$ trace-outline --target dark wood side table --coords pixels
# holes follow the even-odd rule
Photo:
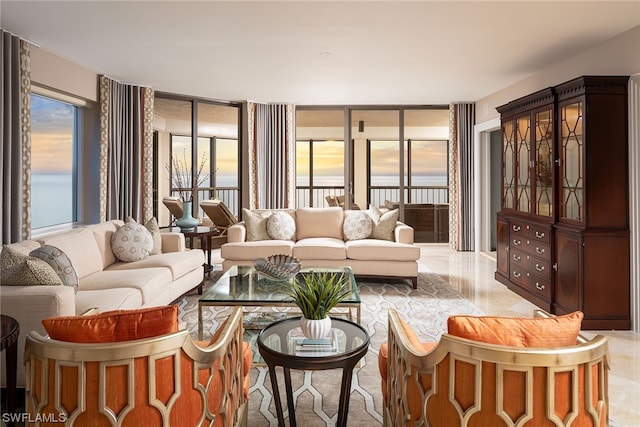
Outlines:
[[[19,324],[14,318],[4,315],[0,315],[1,323],[0,351],[6,350],[6,364],[5,368],[7,395],[7,412],[14,413],[16,409],[16,395],[17,391],[16,384],[17,362],[17,344],[19,333]]]
[[[278,419],[279,427],[285,427],[284,418],[275,369],[278,365],[283,368],[287,399],[290,427],[296,427],[296,421],[290,372],[291,369],[310,370],[342,369],[342,381],[340,393],[337,427],[346,427],[350,397],[350,393],[353,371],[358,362],[367,352],[370,339],[365,329],[356,323],[344,319],[332,318],[332,329],[338,341],[337,351],[302,352],[296,350],[296,341],[301,335],[299,328],[300,317],[294,317],[275,322],[266,327],[258,336],[258,349],[268,367]]]

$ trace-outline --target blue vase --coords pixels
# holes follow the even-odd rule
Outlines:
[[[195,229],[199,224],[199,220],[192,216],[192,202],[190,201],[188,202],[183,202],[183,214],[181,218],[176,221],[176,225],[182,230],[186,231]]]

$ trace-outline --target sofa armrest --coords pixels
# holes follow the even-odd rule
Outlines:
[[[177,232],[160,232],[162,244],[162,253],[178,252],[182,252],[186,250],[186,246],[184,234]]]
[[[396,227],[394,233],[396,243],[414,244],[414,229],[411,227],[401,222],[397,222]]]
[[[247,235],[245,224],[244,222],[240,222],[228,228],[227,233],[228,238],[227,243],[245,242],[246,238],[246,233]]]
[[[72,286],[0,286],[0,310],[3,314],[14,318],[19,324],[20,332],[18,340],[18,352],[17,383],[19,387],[25,387],[23,355],[26,335],[31,331],[37,331],[42,334],[46,334],[41,320],[51,317],[76,315],[75,300],[75,292]],[[4,387],[6,379],[4,375],[0,375],[1,379],[0,384]],[[2,366],[5,366],[4,352],[2,352]]]

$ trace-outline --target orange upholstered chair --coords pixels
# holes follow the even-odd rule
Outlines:
[[[578,312],[554,318],[543,312],[536,312],[539,318],[527,319],[463,316],[454,316],[448,319],[448,332],[436,343],[421,343],[408,325],[400,318],[395,310],[389,310],[389,341],[381,346],[379,360],[384,401],[384,426],[412,426],[452,427],[457,426],[493,427],[512,426],[596,426],[608,426],[608,345],[605,337],[599,336],[590,341],[579,335],[582,313]]]
[[[25,353],[26,375],[26,408],[30,420],[45,420],[41,426],[59,426],[62,420],[66,426],[219,426],[246,426],[251,349],[242,339],[242,313],[240,308],[235,308],[210,342],[193,342],[187,330],[178,330],[177,306],[134,310],[123,310],[95,315],[51,318],[43,321],[49,338],[32,331],[27,337]]]

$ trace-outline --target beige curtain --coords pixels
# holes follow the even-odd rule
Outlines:
[[[100,76],[100,121],[101,125],[100,152],[100,220],[126,219],[129,215],[141,222],[152,217],[152,182],[153,104],[154,96],[153,89],[120,83],[105,76]]]
[[[454,249],[461,251],[474,251],[474,161],[473,154],[475,114],[475,103],[457,103],[450,105],[450,132],[449,165],[449,186],[450,190],[449,201],[450,246]]]
[[[0,229],[0,237],[3,244],[11,243],[30,238],[31,221],[30,214],[30,190],[31,160],[30,107],[31,73],[30,64],[30,44],[9,32],[0,29],[0,58],[2,72],[0,76],[0,135],[1,140],[0,157],[0,208],[2,225]]]
[[[265,209],[292,208],[295,204],[295,108],[292,104],[268,104],[248,103],[248,136],[249,158],[249,201],[251,209]]]

